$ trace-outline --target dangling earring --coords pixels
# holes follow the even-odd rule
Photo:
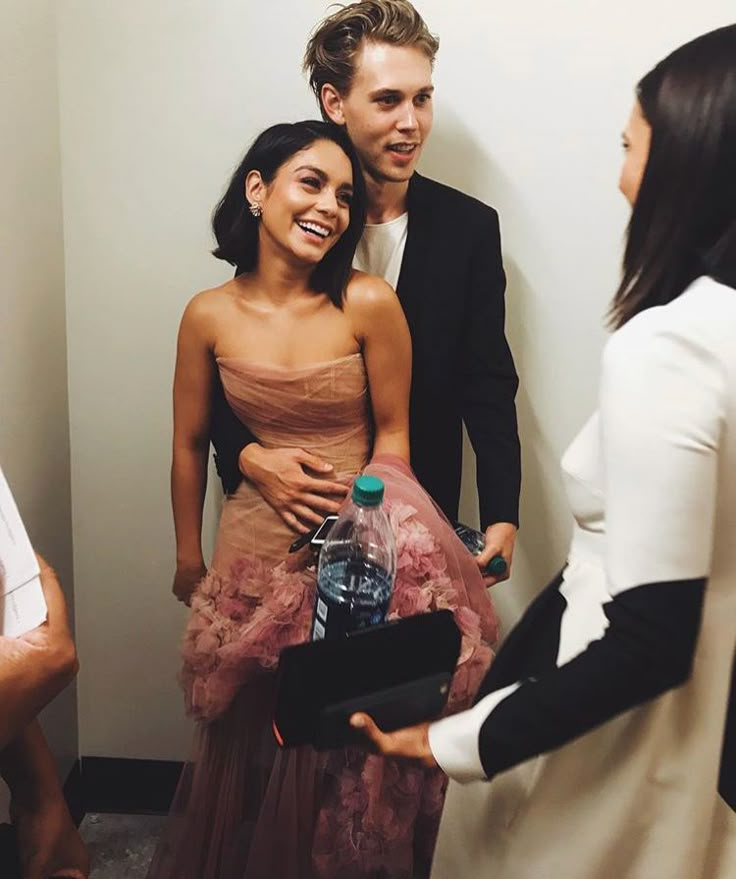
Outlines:
[[[259,219],[262,215],[262,206],[258,202],[249,203],[249,209],[254,218]]]

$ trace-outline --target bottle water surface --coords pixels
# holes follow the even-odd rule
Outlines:
[[[320,566],[312,634],[312,640],[331,640],[340,638],[357,630],[382,623],[385,619],[392,594],[393,574],[364,556],[354,554],[343,558],[337,557]]]

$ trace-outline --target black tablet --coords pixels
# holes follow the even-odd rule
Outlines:
[[[287,648],[281,652],[277,677],[277,693],[273,724],[276,739],[282,747],[310,744],[320,749],[339,747],[364,740],[348,723],[350,715],[358,710],[368,712],[383,730],[389,731],[436,718],[444,708],[459,655],[461,637],[450,610],[443,610],[407,618],[359,631],[341,640],[311,642]]]

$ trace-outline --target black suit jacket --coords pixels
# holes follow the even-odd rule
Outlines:
[[[411,332],[413,348],[413,372],[410,415],[412,465],[421,483],[451,520],[457,519],[462,465],[462,424],[464,420],[476,455],[481,527],[501,521],[517,524],[520,483],[520,454],[514,398],[519,383],[505,335],[504,277],[497,212],[475,199],[415,173],[409,184],[407,240],[397,290]],[[217,467],[226,492],[234,491],[241,479],[236,462],[241,448],[255,439],[232,413],[219,387],[214,404],[211,434]]]

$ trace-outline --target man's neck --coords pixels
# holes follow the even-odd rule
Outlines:
[[[377,181],[366,174],[367,202],[367,223],[372,224],[380,224],[389,222],[404,214],[407,210],[409,181],[397,182]]]

